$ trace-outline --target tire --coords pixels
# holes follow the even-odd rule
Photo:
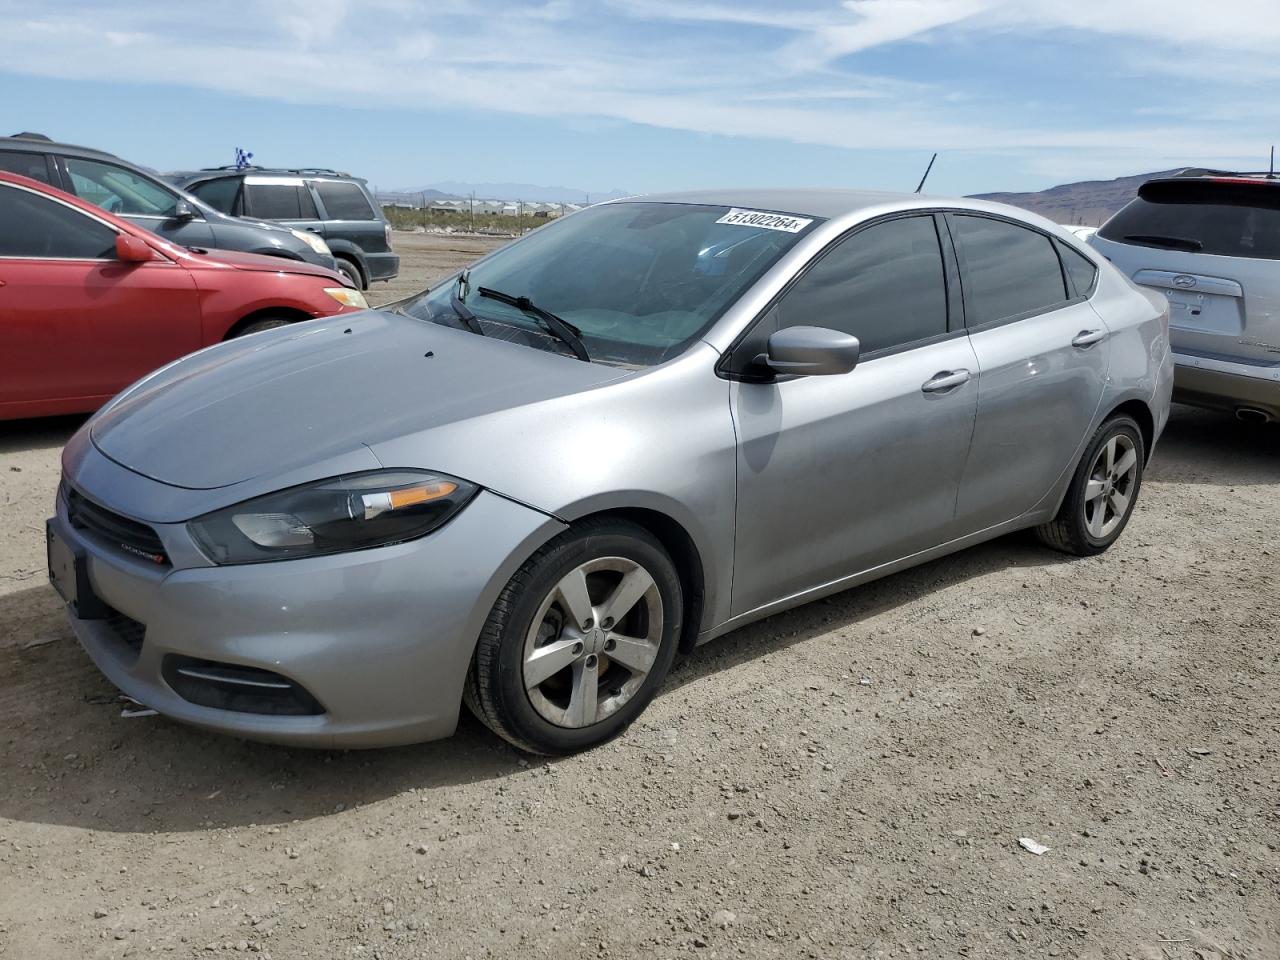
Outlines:
[[[288,325],[293,322],[291,318],[279,315],[268,315],[253,321],[240,329],[233,335],[232,339]]]
[[[361,272],[358,266],[351,261],[340,257],[336,258],[337,270],[349,279],[356,289],[361,290],[367,289]]]
[[[1136,421],[1127,415],[1118,415],[1109,419],[1100,426],[1082,456],[1058,513],[1052,521],[1037,528],[1036,533],[1042,542],[1055,549],[1078,556],[1092,556],[1104,552],[1118,539],[1132,515],[1141,487],[1145,463],[1145,446],[1142,433]],[[1123,499],[1123,507],[1118,509],[1116,495]],[[1128,464],[1130,452],[1134,458],[1132,464]],[[1112,460],[1107,460],[1110,447]]]
[[[591,748],[618,735],[642,712],[663,682],[675,655],[682,626],[683,592],[676,568],[659,542],[646,529],[627,521],[604,518],[585,522],[550,541],[519,569],[500,593],[480,635],[465,686],[464,703],[488,728],[521,750],[534,754],[563,755]],[[621,612],[615,625],[608,618],[611,599]]]

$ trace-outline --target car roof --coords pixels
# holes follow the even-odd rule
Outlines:
[[[55,141],[30,135],[0,137],[0,150],[16,150],[31,153],[54,153],[80,155],[87,157],[106,158],[125,163],[116,155],[98,149]]]
[[[809,188],[805,189],[724,189],[651,194],[632,197],[623,200],[664,203],[685,203],[735,207],[823,218],[829,220],[847,217],[874,208],[971,210],[1015,218],[1056,232],[1065,233],[1058,225],[1028,210],[994,202],[968,198],[948,197],[900,192],[842,189]]]

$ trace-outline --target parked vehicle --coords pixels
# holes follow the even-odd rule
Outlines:
[[[1280,421],[1280,180],[1268,174],[1240,174],[1190,169],[1179,176],[1150,181],[1140,188],[1138,197],[1117,213],[1088,242],[1137,283],[1162,291],[1171,303],[1171,337],[1176,366],[1174,400],[1233,413],[1241,420],[1253,422]]]
[[[338,266],[358,288],[366,289],[371,281],[392,279],[398,275],[399,257],[392,250],[391,228],[365,181],[334,170],[315,168],[278,169],[221,167],[192,172],[172,173],[169,178],[224,213],[273,221],[323,236],[339,262]]]
[[[55,142],[40,134],[25,133],[0,140],[0,171],[30,177],[77,196],[181,246],[238,251],[298,260],[333,269],[336,262],[321,236],[267,222],[228,216],[141,168],[102,151]]]
[[[224,251],[215,256],[178,246],[83,201],[28,178],[0,172],[0,392],[0,419],[92,411],[141,376],[183,355],[213,343],[295,322],[366,307],[363,295],[333,271],[302,262]]]
[[[71,438],[49,541],[51,573],[82,643],[103,672],[130,696],[176,719],[240,735],[296,744],[367,746],[448,736],[464,702],[497,733],[526,751],[557,754],[589,747],[621,731],[650,701],[677,653],[756,619],[1024,527],[1069,554],[1099,554],[1117,539],[1131,515],[1148,457],[1167,419],[1172,378],[1165,299],[1140,289],[1050,221],[994,203],[853,192],[719,191],[610,202],[561,219],[491,254],[446,283],[395,307],[221,345],[176,363],[124,393]]]

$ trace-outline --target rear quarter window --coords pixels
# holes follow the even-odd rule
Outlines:
[[[1098,268],[1090,259],[1077,251],[1067,244],[1058,241],[1057,245],[1063,265],[1074,288],[1075,296],[1086,297],[1091,295],[1097,280]]]
[[[338,220],[369,220],[378,219],[361,186],[351,182],[331,181],[313,181],[312,184],[317,192],[329,219]]]
[[[1138,197],[1109,220],[1098,233],[1104,239],[1133,245],[1214,255],[1255,259],[1280,260],[1280,184],[1260,183],[1232,184],[1209,181],[1146,183]]]

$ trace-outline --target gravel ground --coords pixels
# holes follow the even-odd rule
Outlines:
[[[58,451],[78,420],[0,424],[0,956],[27,959],[243,953],[290,957],[997,957],[1280,958],[1280,546],[1280,433],[1178,408],[1152,463],[1135,517],[1117,546],[1100,558],[1073,560],[1010,537],[745,628],[684,658],[644,717],[621,739],[585,755],[553,761],[520,757],[468,717],[451,741],[360,754],[311,752],[238,742],[155,718],[123,719],[114,692],[77,646],[44,579],[42,525],[56,488]],[[411,237],[400,243],[408,274],[426,282],[489,245],[475,240]],[[1038,856],[1018,846],[1022,837],[1050,848]]]

